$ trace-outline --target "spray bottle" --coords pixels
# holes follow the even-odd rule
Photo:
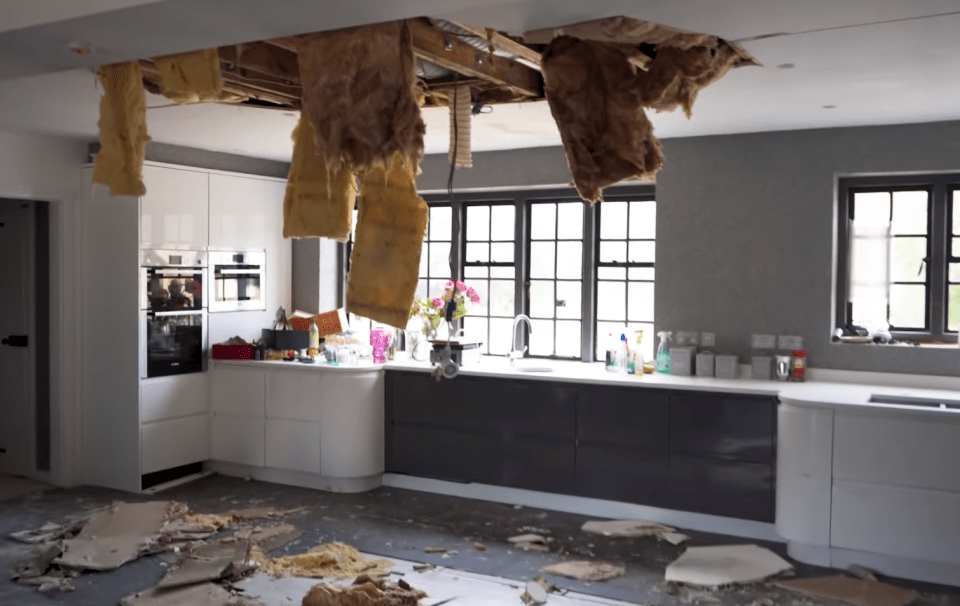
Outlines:
[[[672,344],[672,331],[661,331],[658,334],[660,340],[656,356],[656,367],[658,373],[666,374],[670,374],[671,370],[670,355],[669,351]]]

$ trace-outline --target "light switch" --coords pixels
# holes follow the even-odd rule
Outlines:
[[[752,334],[751,347],[754,349],[763,349],[772,350],[776,348],[777,342],[776,335]]]
[[[778,349],[783,350],[799,350],[803,348],[803,338],[799,336],[788,336],[782,335],[778,337]]]
[[[708,332],[701,333],[700,343],[702,347],[715,347],[715,333]]]

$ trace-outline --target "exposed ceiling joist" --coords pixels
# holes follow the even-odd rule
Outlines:
[[[539,98],[543,96],[541,76],[537,71],[515,61],[479,50],[465,43],[455,35],[435,29],[426,18],[409,20],[413,36],[414,54],[418,57],[465,76],[482,79],[499,86],[505,86],[524,96]]]
[[[456,23],[455,25],[485,40],[494,48],[510,53],[539,68],[541,61],[541,56],[538,51],[501,33],[491,29],[478,26],[467,25]]]

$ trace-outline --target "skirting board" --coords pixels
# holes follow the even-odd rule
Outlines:
[[[258,467],[219,461],[205,461],[204,470],[213,471],[223,475],[253,479],[261,481],[341,493],[356,493],[369,491],[382,486],[382,474],[358,478],[341,478],[327,477],[311,473],[263,467]]]
[[[867,568],[884,576],[960,587],[960,564],[955,564],[879,554],[826,546],[810,545],[788,541],[787,548],[788,555],[801,562],[844,570],[856,565]]]
[[[682,511],[583,497],[546,493],[520,489],[472,483],[461,483],[417,477],[399,474],[384,473],[383,486],[442,494],[508,504],[520,505],[584,515],[600,518],[629,519],[641,519],[686,529],[766,541],[784,542],[783,538],[778,535],[773,524]]]

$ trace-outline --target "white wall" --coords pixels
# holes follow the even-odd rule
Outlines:
[[[51,417],[51,473],[36,476],[62,486],[81,482],[80,469],[74,464],[81,460],[79,451],[80,421],[78,411],[81,382],[77,353],[80,347],[79,300],[79,283],[80,241],[78,205],[79,182],[79,167],[85,158],[86,144],[64,139],[0,132],[0,197],[50,201],[50,250]]]

